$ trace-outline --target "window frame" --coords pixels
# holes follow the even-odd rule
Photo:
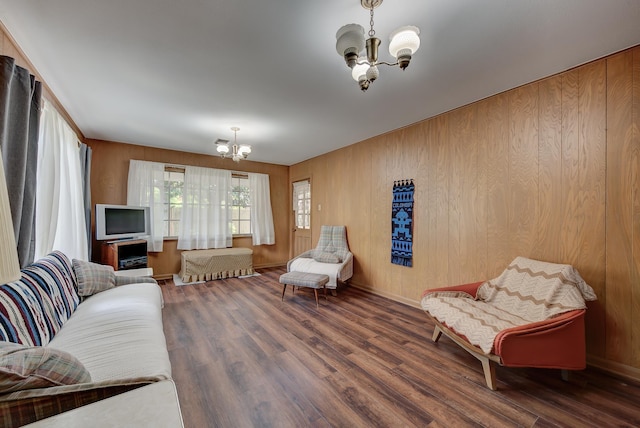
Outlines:
[[[166,227],[166,222],[177,222],[179,227],[180,219],[176,220],[171,218],[171,204],[167,185],[166,177],[164,182],[163,190],[165,193],[165,199],[166,213],[167,217],[163,216],[163,221]],[[167,173],[178,173],[182,174],[182,187],[184,187],[184,181],[185,167],[165,166],[165,177]],[[163,240],[177,240],[179,235],[175,235],[167,235],[163,236]],[[170,227],[165,229],[168,233],[170,231]]]
[[[238,215],[238,219],[234,218],[234,207],[238,205],[233,203],[234,198],[232,197],[231,211],[230,217],[230,221],[234,226],[237,220],[239,226],[239,222],[248,222],[249,226],[249,233],[237,233],[232,234],[232,237],[253,237],[253,232],[251,228],[251,199],[249,194],[249,204],[244,208],[248,210],[248,219],[241,218],[241,214],[239,210]],[[234,193],[235,184],[235,180],[246,180],[246,184],[247,192],[250,192],[249,183],[249,178],[247,173],[232,172],[231,183],[231,187],[230,192]],[[240,227],[237,228],[240,230]]]

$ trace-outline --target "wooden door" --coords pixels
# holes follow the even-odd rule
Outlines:
[[[312,248],[311,235],[311,191],[310,180],[306,180],[298,181],[293,183],[293,214],[294,218],[293,239],[293,255],[296,256]]]

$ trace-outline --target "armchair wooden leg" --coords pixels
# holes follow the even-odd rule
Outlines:
[[[562,380],[566,382],[569,381],[570,374],[569,370],[565,369],[561,369],[561,376]]]
[[[437,342],[441,336],[442,334],[442,330],[436,325],[433,333],[432,340],[433,342]]]
[[[286,289],[286,286],[288,285],[284,284],[283,283],[283,288],[281,301],[283,301]]]
[[[497,390],[496,381],[495,370],[495,366],[492,361],[487,358],[480,358],[479,356],[480,362],[481,360],[487,386],[492,390]]]

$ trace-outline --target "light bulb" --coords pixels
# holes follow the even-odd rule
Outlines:
[[[405,26],[397,29],[391,33],[390,37],[389,52],[394,58],[398,58],[399,55],[413,55],[419,48],[420,44],[420,40],[419,36],[420,32],[419,28],[414,26]]]
[[[365,57],[359,57],[356,65],[352,68],[352,76],[355,81],[359,81],[366,78],[367,71],[370,67]]]

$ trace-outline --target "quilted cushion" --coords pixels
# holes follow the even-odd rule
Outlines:
[[[340,263],[341,259],[335,253],[319,251],[317,251],[317,250],[313,252],[313,259],[321,263]]]
[[[114,267],[73,259],[73,266],[78,282],[78,294],[83,297],[90,296],[99,292],[112,288],[116,285],[116,280],[113,268]]]
[[[91,376],[82,363],[69,353],[46,347],[27,347],[12,343],[0,342],[0,393],[6,393],[21,390],[61,385],[67,385],[81,383],[87,383],[91,381]]]

